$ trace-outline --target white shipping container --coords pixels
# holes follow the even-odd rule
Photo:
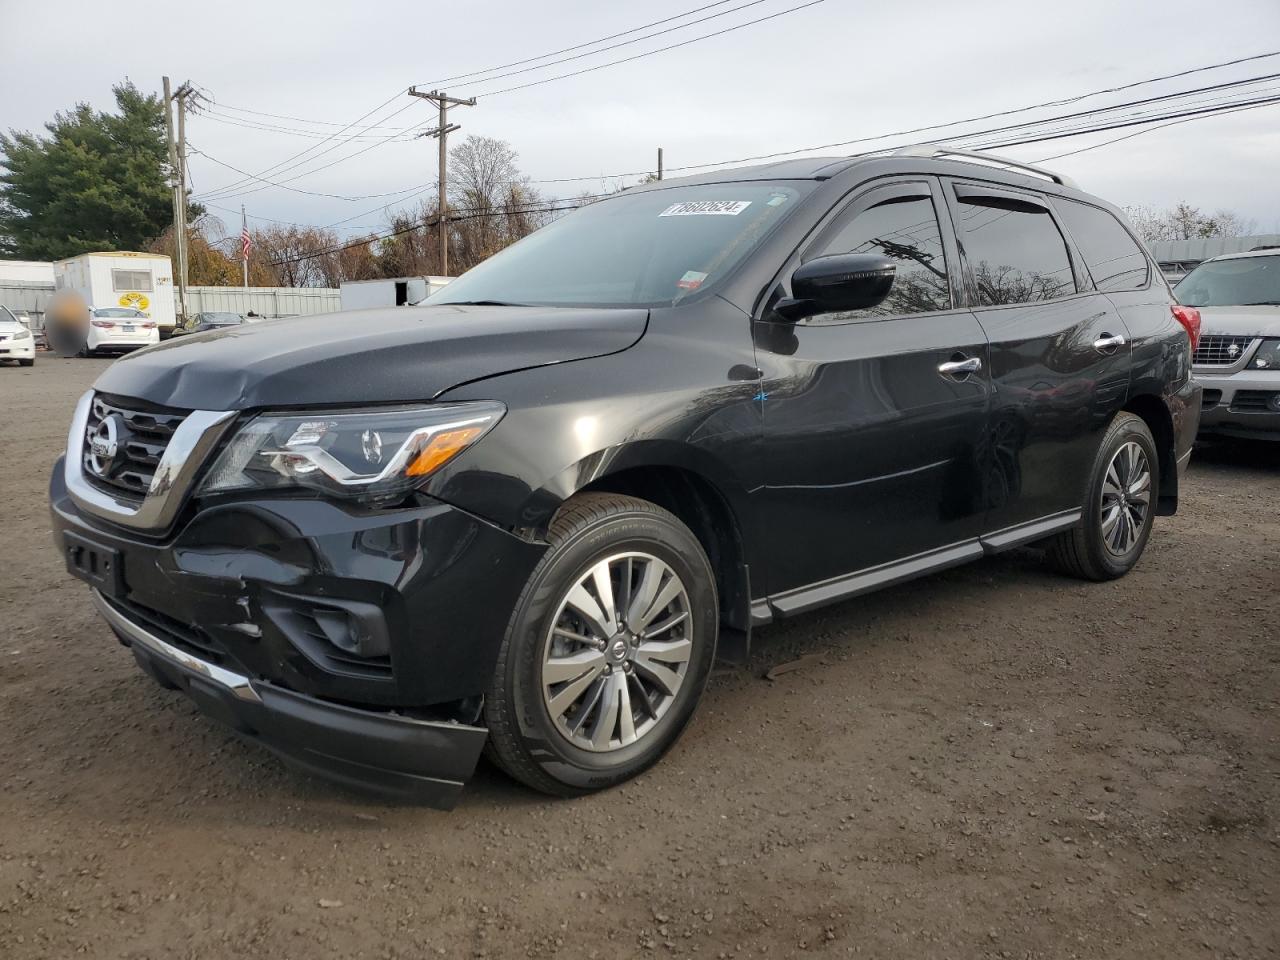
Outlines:
[[[89,253],[53,263],[56,290],[70,289],[80,294],[90,306],[97,308],[118,306],[138,308],[157,324],[162,337],[171,334],[176,322],[176,314],[171,260],[167,255],[127,252]]]
[[[436,276],[420,276],[358,281],[343,281],[340,286],[341,310],[345,311],[378,307],[404,305],[418,302],[447,285],[452,278]]]

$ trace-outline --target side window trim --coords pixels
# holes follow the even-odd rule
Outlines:
[[[803,247],[799,262],[803,263],[812,258],[813,250],[825,244],[851,221],[871,207],[892,200],[923,199],[933,200],[928,183],[912,181],[876,186],[858,193],[847,201],[815,234]]]
[[[1035,302],[1056,302],[1083,295],[1092,295],[1097,293],[1074,241],[1059,217],[1048,196],[1017,188],[994,187],[948,177],[943,179],[943,194],[958,249],[958,260],[967,304],[970,309],[1002,309],[1025,305],[1019,304],[987,305],[980,302],[976,278],[965,245],[965,234],[960,208],[962,198],[988,196],[1020,202],[1043,209],[1049,216],[1064,244],[1073,279],[1074,291],[1051,300]]]
[[[812,257],[811,252],[834,236],[850,221],[872,207],[890,200],[919,199],[929,201],[939,230],[947,276],[950,304],[946,309],[939,310],[822,324],[828,326],[887,321],[919,316],[943,314],[964,309],[962,291],[957,279],[958,259],[949,214],[941,197],[941,184],[935,176],[920,174],[893,178],[888,182],[872,182],[862,185],[837,203],[786,262],[782,270],[781,281],[784,285],[792,270]],[[799,325],[811,325],[801,321]]]

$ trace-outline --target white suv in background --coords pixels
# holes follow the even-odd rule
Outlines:
[[[1177,284],[1173,292],[1181,304],[1200,308],[1202,321],[1201,338],[1193,356],[1193,373],[1204,389],[1199,435],[1280,440],[1280,248],[1266,248],[1244,253],[1224,255],[1203,262]]]
[[[91,356],[100,351],[123,351],[158,343],[160,338],[157,323],[149,319],[146,314],[136,308],[118,307],[91,308],[89,312],[90,320],[86,342],[81,352],[81,356]]]
[[[0,360],[16,360],[21,366],[33,366],[35,357],[34,339],[30,330],[6,307],[0,305]]]

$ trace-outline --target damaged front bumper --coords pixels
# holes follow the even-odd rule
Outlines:
[[[114,526],[82,511],[67,491],[60,462],[49,483],[53,535],[71,573],[90,584],[98,610],[152,678],[191,697],[203,711],[302,768],[350,785],[444,808],[451,807],[476,763],[487,732],[476,723],[511,611],[545,547],[430,497],[396,509],[365,509],[317,499],[260,498],[186,507],[166,533],[150,536]]]
[[[242,674],[202,659],[164,640],[130,617],[95,588],[92,601],[121,641],[130,647],[139,665],[163,687],[184,691],[203,712],[248,739],[260,743],[294,766],[355,788],[372,789],[399,799],[451,809],[474,769],[487,736],[486,728],[453,722],[419,720],[394,712],[359,709],[310,697]]]

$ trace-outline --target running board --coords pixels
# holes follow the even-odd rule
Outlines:
[[[790,616],[808,611],[839,600],[867,593],[930,573],[959,565],[981,557],[985,552],[979,541],[974,539],[878,566],[769,597],[768,603],[776,616]]]
[[[1076,509],[1004,528],[980,537],[785,592],[750,602],[752,626],[764,626],[776,617],[792,616],[835,602],[875,591],[889,586],[956,566],[1021,545],[1034,542],[1078,525],[1082,519],[1082,510]]]
[[[1082,510],[1076,509],[1052,515],[1037,520],[1008,527],[984,535],[978,539],[987,555],[995,554],[1017,546],[1040,540],[1067,529],[1077,526],[1082,520]]]

